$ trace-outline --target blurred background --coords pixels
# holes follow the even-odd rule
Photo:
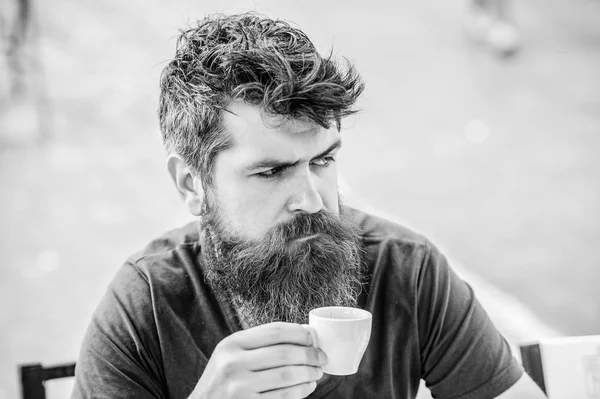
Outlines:
[[[512,4],[511,15],[520,36],[520,50],[506,55],[466,34],[473,23],[467,0],[278,1],[86,0],[27,1],[26,18],[19,20],[19,0],[0,0],[0,302],[0,399],[18,397],[17,364],[29,362],[56,363],[75,360],[90,316],[122,261],[154,237],[191,219],[168,179],[156,115],[159,74],[174,51],[178,30],[208,13],[253,10],[292,21],[309,35],[321,50],[353,61],[368,85],[359,105],[363,112],[346,122],[340,163],[342,191],[348,203],[393,218],[430,237],[447,252],[468,281],[472,281],[499,327],[515,342],[550,335],[600,335],[600,156],[600,0],[521,0]],[[49,397],[64,397],[70,388],[53,381]]]

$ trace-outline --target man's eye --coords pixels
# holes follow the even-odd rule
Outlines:
[[[257,173],[256,176],[263,179],[272,179],[277,177],[288,167],[276,167],[263,172]]]
[[[316,166],[321,167],[326,167],[330,165],[331,163],[335,162],[335,160],[333,156],[326,156],[321,158],[313,160],[311,163]]]

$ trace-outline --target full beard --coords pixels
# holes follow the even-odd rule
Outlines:
[[[280,224],[269,230],[262,239],[257,241],[245,239],[228,231],[216,206],[209,206],[205,201],[202,223],[205,238],[206,280],[217,295],[224,295],[231,301],[243,324],[250,327],[276,321],[282,321],[302,324],[307,322],[309,310],[324,306],[345,306],[356,307],[362,279],[362,252],[358,227],[355,222],[343,215],[340,207],[340,216],[322,210],[314,214],[302,213],[287,222]]]

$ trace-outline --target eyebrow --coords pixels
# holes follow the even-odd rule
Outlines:
[[[286,168],[295,166],[300,161],[292,162],[287,162],[275,159],[263,159],[245,168],[247,172],[253,171],[259,169],[282,168]],[[342,147],[342,140],[338,138],[337,140],[324,151],[313,157],[310,161],[312,161],[321,158],[338,149]]]

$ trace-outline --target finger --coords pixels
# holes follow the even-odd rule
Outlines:
[[[323,372],[320,367],[306,366],[284,366],[261,371],[253,373],[256,377],[255,382],[255,390],[261,392],[289,387],[304,383],[315,382],[323,376]]]
[[[275,322],[244,330],[236,333],[235,342],[243,349],[249,350],[279,344],[294,344],[306,346],[312,346],[313,342],[309,332],[299,324],[279,322]]]
[[[279,399],[283,397],[289,399],[304,398],[308,396],[316,389],[317,383],[313,381],[313,382],[299,384],[294,386],[270,391],[259,394],[259,398],[264,399]]]
[[[257,371],[290,365],[298,365],[321,366],[325,365],[327,361],[327,357],[322,350],[309,346],[303,346],[291,344],[279,344],[246,351],[241,354],[241,362],[246,365],[246,368],[253,371]]]

